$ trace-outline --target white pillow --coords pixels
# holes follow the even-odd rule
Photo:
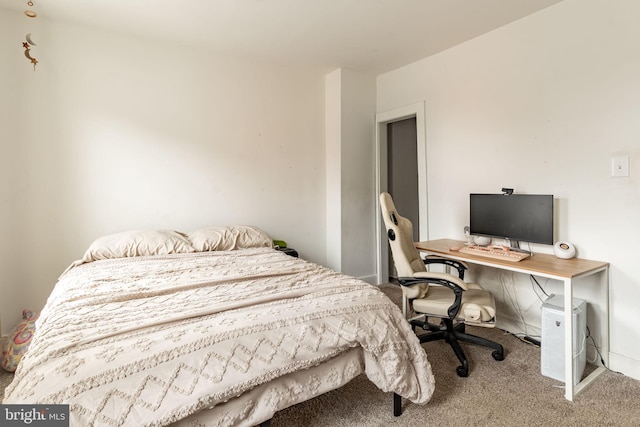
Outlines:
[[[203,228],[187,233],[187,236],[191,242],[192,246],[198,251],[217,251],[264,247],[273,247],[273,241],[265,232],[256,227],[250,226],[212,226]]]
[[[195,250],[184,234],[175,231],[167,230],[134,230],[104,236],[97,239],[93,242],[83,256],[82,262],[90,262],[103,259],[133,257],[140,256],[160,255],[195,252]]]

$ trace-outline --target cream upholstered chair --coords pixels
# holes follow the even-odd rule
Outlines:
[[[502,345],[483,338],[465,333],[465,324],[477,326],[495,327],[495,302],[493,295],[476,284],[463,282],[466,265],[458,261],[439,257],[428,257],[421,259],[413,241],[413,228],[411,222],[398,214],[390,194],[383,192],[380,196],[380,203],[388,238],[397,272],[399,282],[402,286],[403,296],[403,311],[415,331],[417,326],[429,332],[419,336],[421,342],[426,342],[444,339],[450,344],[461,364],[457,369],[457,374],[462,377],[468,376],[469,366],[465,355],[458,341],[464,341],[489,347],[493,349],[492,355],[495,360],[504,360],[504,351]],[[458,270],[458,277],[447,273],[427,271],[426,264],[440,263]],[[441,319],[439,324],[429,323],[429,317]]]

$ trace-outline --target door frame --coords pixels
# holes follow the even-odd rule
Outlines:
[[[388,247],[386,232],[381,214],[379,198],[379,193],[387,191],[388,176],[387,165],[387,124],[406,119],[416,117],[416,136],[417,152],[419,208],[419,235],[421,241],[428,240],[428,212],[427,177],[427,166],[425,102],[420,102],[391,110],[376,114],[376,178],[376,226],[377,280],[378,284],[387,283],[389,274]]]

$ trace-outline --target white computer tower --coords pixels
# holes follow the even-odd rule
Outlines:
[[[564,359],[565,332],[564,311],[564,295],[552,295],[542,304],[541,367],[541,373],[546,376],[564,382],[565,378]],[[573,316],[574,330],[573,343],[574,385],[580,381],[584,372],[586,361],[587,313],[585,300],[574,298],[572,303],[573,307]]]

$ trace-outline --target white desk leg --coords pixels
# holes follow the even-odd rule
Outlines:
[[[609,301],[608,292],[608,266],[595,272],[590,272],[591,275],[597,273],[601,274],[600,286],[603,293],[602,298],[604,307],[600,324],[602,355],[606,366],[609,362],[609,312],[608,307]],[[593,381],[608,370],[603,366],[599,366],[586,377],[580,381],[577,385],[573,386],[573,382],[571,381],[572,386],[570,394],[568,386],[565,398],[572,400]],[[571,359],[572,372],[573,370],[573,360]],[[573,325],[572,332],[576,325]],[[573,334],[571,341],[573,343]],[[573,315],[570,317],[573,319]]]
[[[565,328],[564,345],[565,355],[564,359],[565,367],[565,398],[568,400],[573,401],[574,395],[574,384],[573,380],[574,374],[573,355],[574,351],[573,344],[573,333],[574,327],[573,323],[572,288],[572,280],[569,278],[564,279],[564,312]]]

